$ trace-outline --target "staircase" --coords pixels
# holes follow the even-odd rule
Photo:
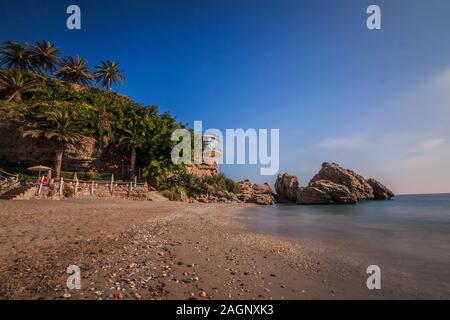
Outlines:
[[[13,199],[28,190],[23,190],[28,187],[21,187],[18,178],[18,176],[16,175],[11,174],[1,169],[0,170],[0,199],[3,199],[8,200]]]

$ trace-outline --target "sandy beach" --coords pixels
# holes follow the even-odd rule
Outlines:
[[[0,299],[371,299],[413,297],[408,290],[394,285],[384,287],[379,291],[369,291],[365,284],[367,278],[365,267],[330,258],[319,248],[312,246],[302,246],[291,240],[279,237],[251,233],[239,222],[238,215],[240,210],[250,205],[226,204],[190,204],[175,202],[156,202],[115,199],[72,199],[59,201],[42,200],[24,201],[0,201]],[[78,265],[81,270],[81,290],[68,290],[66,286],[67,277],[66,268],[71,265]]]

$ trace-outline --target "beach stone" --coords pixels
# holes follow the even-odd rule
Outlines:
[[[374,195],[374,199],[377,200],[389,200],[396,195],[393,195],[395,194],[380,182],[372,178],[367,180],[368,184],[372,187]]]

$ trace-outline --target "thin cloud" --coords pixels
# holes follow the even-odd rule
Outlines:
[[[422,149],[426,150],[435,148],[441,146],[444,142],[446,140],[442,139],[428,139],[430,140],[423,141],[423,142],[419,144],[419,148]]]
[[[318,146],[321,148],[325,148],[327,149],[332,148],[353,147],[360,145],[362,143],[362,139],[359,137],[340,137],[338,138],[327,138],[319,142]]]

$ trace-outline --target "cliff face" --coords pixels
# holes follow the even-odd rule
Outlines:
[[[0,165],[8,167],[25,167],[39,164],[53,166],[55,157],[55,143],[44,139],[23,138],[23,123],[15,118],[13,112],[4,107],[0,107],[0,116],[2,120],[0,123]],[[110,164],[100,160],[97,156],[97,146],[95,142],[85,142],[74,145],[67,145],[64,156],[63,165],[63,170],[72,171],[101,171],[106,170],[114,172],[120,170],[121,163]]]
[[[203,163],[201,164],[196,164],[186,165],[186,172],[191,175],[201,178],[208,176],[213,176],[218,175],[218,166],[216,163],[210,164]]]
[[[32,162],[42,164],[52,163],[54,160],[54,145],[50,142],[38,139],[23,138],[23,134],[22,123],[12,117],[8,117],[12,114],[3,108],[0,111],[2,119],[0,123],[0,162],[4,164],[15,166],[19,165],[23,163],[27,164]]]

